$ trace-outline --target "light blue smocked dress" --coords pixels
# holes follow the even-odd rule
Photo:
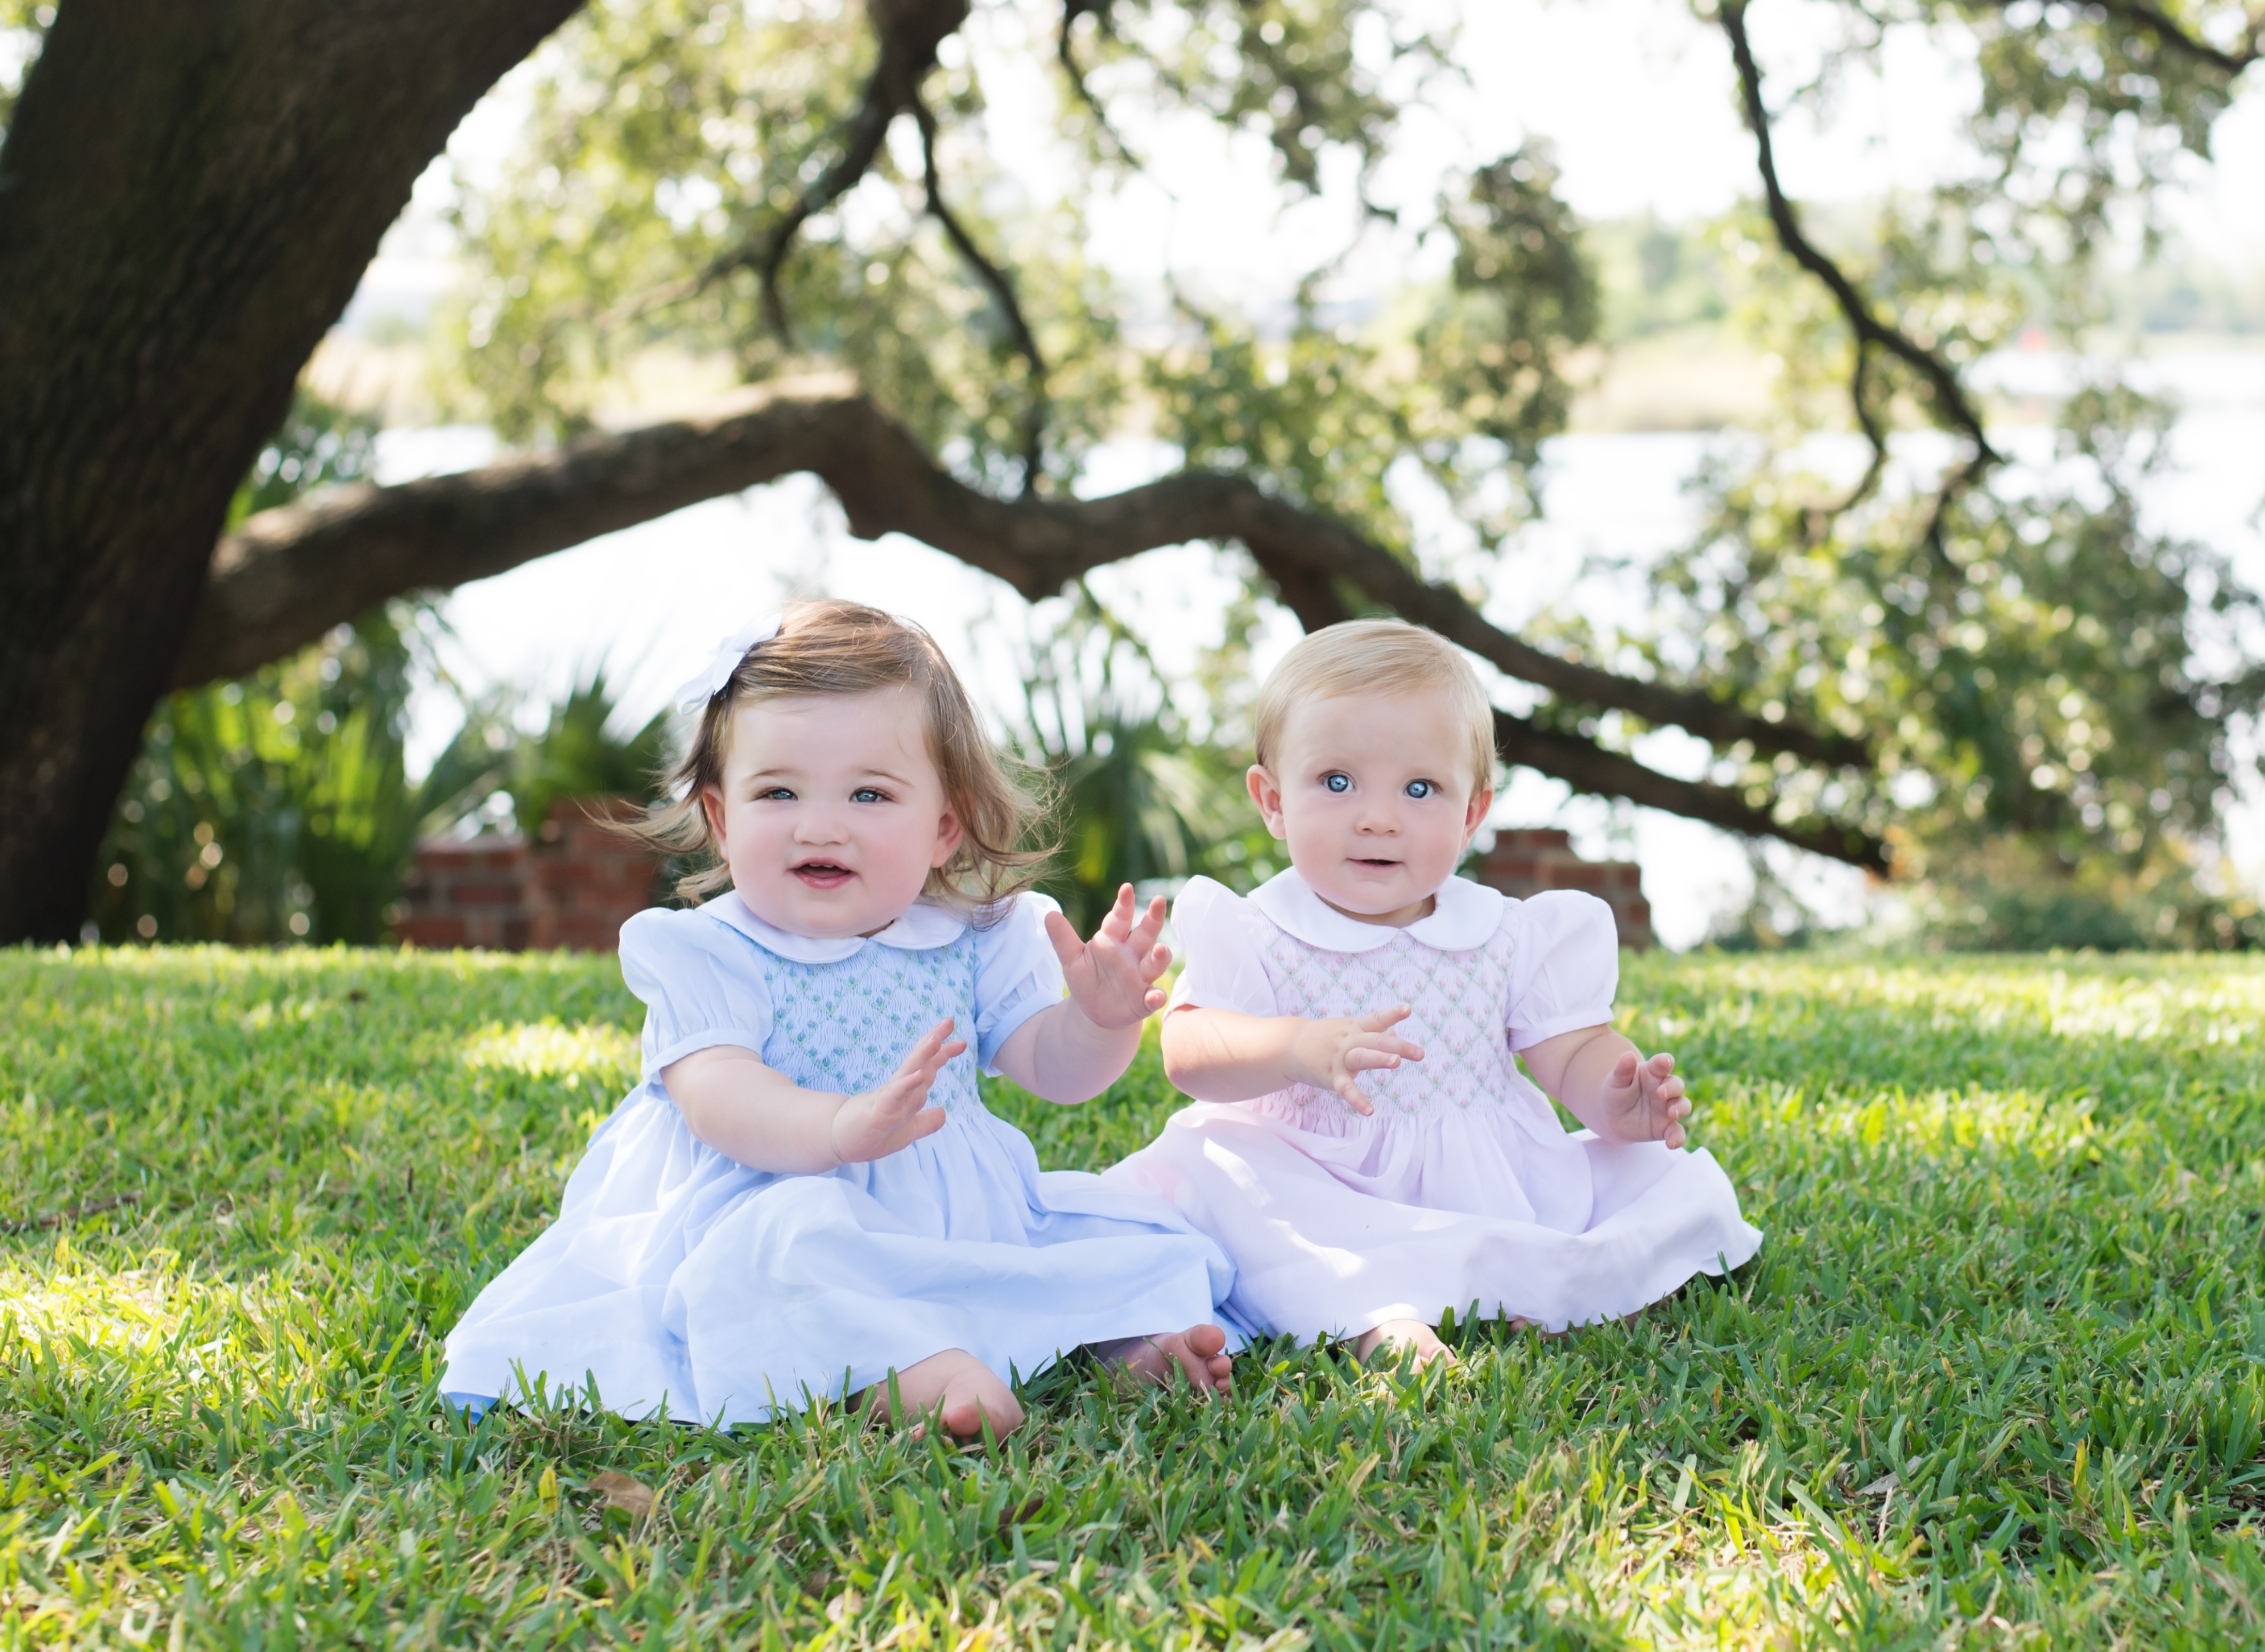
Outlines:
[[[448,1338],[445,1393],[512,1398],[534,1388],[584,1392],[592,1379],[608,1409],[728,1425],[856,1391],[944,1349],[965,1349],[1003,1378],[1029,1377],[1078,1345],[1213,1322],[1234,1277],[1224,1252],[1161,1199],[1082,1173],[1041,1172],[1029,1139],[982,1106],[975,1073],[1028,1018],[1062,999],[1062,975],[1042,923],[1052,902],[1024,894],[986,928],[944,906],[921,902],[876,937],[818,941],[775,929],[729,892],[696,910],[644,912],[623,927],[620,953],[626,983],[647,1004],[640,1082],[597,1132],[566,1188],[559,1218],[482,1292]],[[674,1061],[711,1045],[743,1046],[803,1087],[856,1094],[888,1079],[916,1037],[948,1017],[973,1048],[944,1066],[930,1097],[949,1114],[943,1129],[882,1159],[814,1175],[770,1174],[745,1167],[694,1138],[659,1074]]]

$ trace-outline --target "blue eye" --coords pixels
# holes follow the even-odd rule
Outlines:
[[[778,787],[768,790],[759,794],[760,799],[768,801],[794,801],[796,795],[790,789]]]
[[[1410,781],[1404,789],[1406,795],[1414,799],[1424,799],[1431,796],[1436,789],[1434,782],[1420,779]]]
[[[1323,784],[1332,793],[1341,794],[1350,791],[1351,783],[1350,777],[1340,772],[1334,772],[1323,776]]]
[[[851,795],[851,801],[861,804],[878,802],[885,799],[885,795],[879,790],[869,787],[856,789]]]

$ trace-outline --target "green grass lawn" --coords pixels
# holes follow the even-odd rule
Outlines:
[[[1031,1424],[994,1459],[819,1421],[728,1435],[569,1413],[450,1422],[434,1403],[441,1339],[465,1303],[540,1228],[584,1140],[631,1075],[638,1013],[611,959],[175,950],[0,953],[0,1218],[14,1223],[129,1194],[136,1202],[0,1237],[0,1643],[259,1646],[603,1643],[857,1646],[1843,1642],[1863,1645],[2265,1643],[2265,964],[2017,958],[1891,964],[1658,959],[1631,963],[1621,991],[1628,1031],[1680,1054],[1701,1106],[1697,1137],[1724,1161],[1768,1243],[1727,1286],[1701,1283],[1638,1321],[1550,1340],[1466,1335],[1461,1365],[1415,1382],[1278,1346],[1246,1358],[1232,1404],[1118,1393],[1083,1369],[1034,1384]],[[1052,1167],[1100,1167],[1147,1137],[1171,1102],[1151,1058],[1109,1099],[1074,1111],[1000,1095]]]

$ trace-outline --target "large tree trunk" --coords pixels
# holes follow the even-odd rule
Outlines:
[[[0,942],[76,934],[91,862],[150,708],[167,686],[233,489],[286,411],[297,372],[344,304],[419,175],[477,98],[577,7],[579,0],[63,0],[0,150]]]

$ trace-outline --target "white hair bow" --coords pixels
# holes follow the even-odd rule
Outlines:
[[[720,642],[703,670],[682,684],[673,697],[676,710],[688,713],[701,711],[714,696],[723,691],[747,652],[779,634],[781,617],[776,613],[762,616]]]

